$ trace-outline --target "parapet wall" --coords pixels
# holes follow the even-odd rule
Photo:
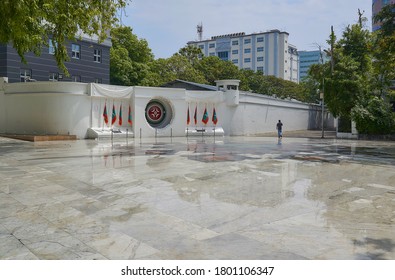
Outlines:
[[[296,130],[319,129],[321,124],[321,108],[317,105],[308,104],[292,100],[285,100],[267,96],[245,92],[232,89],[230,93],[237,93],[238,101],[230,103],[228,99],[229,92],[221,90],[215,91],[188,91],[184,89],[143,87],[126,87],[66,82],[2,83],[0,85],[0,133],[17,134],[45,135],[70,134],[82,139],[87,137],[87,132],[89,128],[123,129],[133,133],[135,137],[172,136],[184,136],[187,129],[203,127],[215,127],[223,129],[225,135],[254,135],[262,133],[275,131],[276,122],[281,119],[284,124],[284,130]],[[166,117],[164,125],[154,125],[148,121],[146,113],[148,107],[157,101],[162,104]],[[333,119],[326,114],[326,128],[333,128]],[[111,126],[113,106],[118,120]],[[109,123],[105,124],[103,115],[104,107],[106,107]],[[201,118],[206,109],[209,120],[206,124]],[[195,109],[197,113],[197,120],[195,126],[193,118]],[[211,121],[215,109],[217,122]],[[189,109],[190,124],[187,123],[187,115]],[[122,125],[118,122],[122,112]],[[128,122],[128,116],[133,120]]]

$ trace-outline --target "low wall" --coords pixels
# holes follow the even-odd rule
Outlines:
[[[240,103],[234,112],[229,123],[230,135],[253,135],[268,132],[276,131],[276,125],[279,119],[284,124],[283,129],[288,131],[321,129],[321,108],[317,105],[308,104],[297,101],[277,98],[257,94],[247,93],[240,93]],[[327,112],[325,115],[325,124],[326,129],[334,129],[334,124],[333,119]]]
[[[91,103],[88,94],[88,84],[64,82],[55,83],[47,82],[36,82],[34,83],[19,83],[5,84],[3,93],[0,100],[3,105],[1,109],[2,120],[0,132],[7,134],[14,134],[51,135],[62,134],[66,135],[71,134],[76,135],[80,138],[84,138],[86,134],[87,129],[90,125],[90,119]]]
[[[285,131],[316,129],[321,129],[321,107],[292,100],[282,99],[251,93],[239,92],[237,103],[230,102],[234,96],[235,92],[213,91],[188,91],[184,89],[144,87],[125,87],[65,82],[38,82],[34,83],[24,83],[0,84],[0,133],[7,134],[20,134],[45,135],[68,134],[75,135],[81,139],[87,137],[87,129],[93,127],[108,127],[104,124],[103,115],[103,110],[106,105],[108,117],[111,123],[112,108],[114,104],[118,119],[113,128],[125,128],[134,133],[134,137],[173,136],[185,136],[187,125],[187,112],[189,106],[190,118],[189,128],[208,127],[213,127],[212,116],[214,107],[218,119],[217,128],[223,128],[225,135],[252,135],[275,131],[278,120],[283,121]],[[165,105],[169,122],[164,127],[156,128],[148,123],[145,114],[148,103],[153,100],[161,100]],[[326,112],[325,117],[325,130],[334,128],[333,118]],[[207,107],[209,121],[207,125],[202,122],[203,110]],[[129,106],[131,108],[133,125],[127,124]],[[118,124],[120,107],[122,107],[123,125]],[[197,111],[197,124],[195,125],[193,119],[195,107]]]

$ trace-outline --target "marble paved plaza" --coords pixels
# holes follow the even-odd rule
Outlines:
[[[0,259],[250,259],[395,259],[395,143],[324,139],[286,138],[280,143],[274,137],[257,137],[185,138],[132,139],[117,142],[88,140],[39,142],[27,142],[0,137]]]

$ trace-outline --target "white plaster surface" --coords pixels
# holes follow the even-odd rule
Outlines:
[[[217,126],[223,129],[225,135],[255,135],[267,132],[275,132],[277,120],[281,119],[284,124],[284,130],[290,131],[312,129],[317,128],[317,116],[321,110],[316,106],[299,102],[294,100],[284,100],[272,97],[233,90],[221,91],[189,91],[182,89],[146,87],[130,87],[64,82],[36,82],[34,83],[24,83],[0,84],[0,133],[11,134],[46,135],[68,134],[75,135],[80,139],[88,138],[88,128],[99,129],[119,129],[123,131],[129,130],[135,138],[161,136],[159,137],[184,136],[187,128],[208,127],[213,127],[212,119],[213,109],[215,108],[218,120]],[[145,118],[145,110],[148,103],[153,100],[159,100],[166,105],[166,115],[171,116],[167,124],[159,128],[152,127]],[[210,119],[208,124],[202,123],[202,117],[206,107]],[[111,126],[112,106],[116,109],[117,121]],[[106,105],[109,124],[104,123],[103,112]],[[133,125],[128,124],[128,112],[130,106]],[[197,108],[197,125],[193,123],[194,109]],[[187,112],[189,106],[191,123],[187,126]],[[122,124],[118,123],[120,106],[122,109]],[[333,128],[329,121],[327,127]]]

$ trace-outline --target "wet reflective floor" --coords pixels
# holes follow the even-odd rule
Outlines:
[[[222,138],[179,138],[137,139],[117,142],[85,140],[75,141],[39,142],[33,143],[4,138],[0,138],[0,259],[276,259],[395,259],[395,142],[385,142],[320,139],[286,138],[279,142],[275,137],[226,137]]]

